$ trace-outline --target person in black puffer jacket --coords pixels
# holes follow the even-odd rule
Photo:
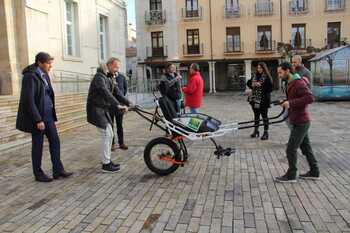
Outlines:
[[[259,125],[260,115],[262,116],[264,125],[264,133],[260,140],[268,140],[269,135],[268,132],[269,127],[268,116],[268,108],[270,108],[271,102],[271,93],[273,89],[272,78],[266,64],[264,62],[260,62],[257,67],[255,76],[247,82],[247,86],[252,90],[252,92],[248,99],[248,100],[252,107],[254,114],[255,124],[255,128],[253,134],[251,134],[251,138],[259,137]]]

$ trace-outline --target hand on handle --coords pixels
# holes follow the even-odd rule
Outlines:
[[[118,109],[125,113],[128,112],[128,107],[127,106],[119,105],[118,104]]]

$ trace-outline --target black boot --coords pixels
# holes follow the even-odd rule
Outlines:
[[[259,133],[258,129],[253,130],[255,131],[249,136],[252,138],[258,138],[260,134]]]
[[[261,140],[268,140],[269,138],[269,136],[268,131],[264,131],[263,136],[262,135]]]

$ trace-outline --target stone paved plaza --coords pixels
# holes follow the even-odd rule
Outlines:
[[[239,132],[238,137],[228,136],[219,140],[226,146],[236,146],[237,151],[236,155],[218,160],[213,154],[214,147],[207,142],[189,143],[190,158],[188,163],[168,177],[158,177],[150,172],[143,161],[143,148],[151,138],[164,134],[159,131],[148,132],[149,124],[142,120],[135,113],[128,113],[125,125],[127,142],[130,148],[127,152],[116,151],[113,155],[113,161],[122,163],[122,171],[116,174],[104,174],[100,171],[99,140],[96,129],[90,126],[62,136],[62,156],[67,170],[76,172],[72,179],[55,181],[49,184],[35,183],[32,175],[30,157],[30,147],[0,156],[0,232],[156,232],[175,232],[179,233],[192,232],[210,233],[243,232],[249,233],[260,232],[350,232],[350,101],[336,103],[314,103],[311,108],[314,121],[311,130],[311,138],[316,155],[320,162],[322,177],[320,181],[300,181],[295,184],[275,184],[273,178],[284,173],[287,167],[285,155],[285,146],[288,136],[288,130],[285,124],[273,126],[270,133],[271,140],[265,142],[249,138],[251,130]],[[244,96],[230,95],[205,97],[205,106],[202,111],[225,121],[244,121],[253,118]],[[306,160],[300,155],[299,165],[301,173],[307,170]],[[44,167],[47,172],[51,171],[49,158],[46,147]],[[280,109],[276,107],[270,111],[277,113]]]

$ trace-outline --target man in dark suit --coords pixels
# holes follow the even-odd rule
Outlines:
[[[23,70],[22,86],[17,117],[16,127],[18,130],[32,134],[32,163],[35,180],[41,182],[51,182],[53,179],[45,174],[41,167],[44,136],[45,134],[49,142],[49,147],[53,169],[53,178],[56,179],[70,177],[73,173],[65,171],[60,158],[60,142],[56,126],[57,118],[55,108],[55,97],[48,73],[52,67],[53,58],[47,53],[41,52],[36,55],[34,64],[30,65]]]
[[[114,130],[114,118],[116,122],[116,128],[117,128],[116,132],[118,139],[119,148],[123,150],[127,150],[128,146],[124,143],[123,120],[124,113],[118,109],[113,107],[110,111],[110,114],[112,118],[112,126]],[[110,74],[112,79],[119,90],[123,95],[125,97],[127,93],[128,85],[127,87],[127,82],[125,76],[119,72],[120,68],[121,62],[119,59],[115,58],[111,58],[110,62],[115,62],[116,64],[117,72],[114,74]],[[111,151],[112,150],[113,151],[117,149],[115,137],[115,131],[114,134]],[[113,94],[117,99],[117,94],[114,90]]]

